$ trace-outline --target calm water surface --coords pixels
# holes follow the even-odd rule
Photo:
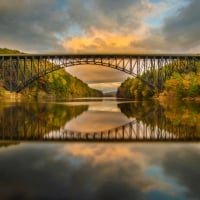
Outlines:
[[[178,102],[172,104],[165,103],[161,105],[151,102],[125,102],[112,100],[96,101],[77,100],[73,102],[51,103],[1,103],[0,109],[0,199],[101,199],[147,199],[151,200],[162,199],[200,199],[199,181],[200,177],[200,147],[199,143],[200,127],[200,109],[198,104]]]

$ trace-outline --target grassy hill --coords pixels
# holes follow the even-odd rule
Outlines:
[[[24,97],[39,98],[45,98],[62,99],[78,97],[98,97],[103,96],[102,92],[95,89],[90,88],[88,85],[79,79],[71,75],[63,69],[59,69],[61,70],[56,71],[38,79],[39,80],[35,81],[19,93]],[[4,48],[0,48],[0,54],[16,54],[23,53],[17,50],[13,50]],[[0,96],[10,96],[10,92],[3,88],[3,84],[1,81],[0,86]]]

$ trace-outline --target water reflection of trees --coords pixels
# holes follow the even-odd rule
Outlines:
[[[118,104],[118,106],[122,112],[128,117],[133,117],[154,129],[154,128],[158,127],[162,130],[166,130],[171,133],[178,136],[185,136],[196,139],[200,138],[200,124],[198,123],[200,120],[200,107],[198,103],[192,102],[175,102],[169,101],[161,104],[154,102],[134,102],[130,103]]]
[[[65,123],[77,116],[88,109],[88,106],[84,105],[78,106],[70,106],[59,104],[45,104],[30,103],[26,104],[19,104],[8,106],[1,105],[0,112],[0,139],[13,139],[18,138],[16,139],[24,138],[26,139],[43,138],[43,135],[53,130],[57,130],[61,127],[65,125]]]
[[[118,106],[122,112],[129,118],[134,118],[132,122],[107,130],[92,132],[81,132],[70,130],[66,130],[64,126],[67,122],[88,109],[88,106],[78,105],[80,106],[70,106],[59,104],[19,104],[8,106],[0,105],[0,139],[17,140],[50,140],[81,141],[186,141],[190,140],[191,141],[200,140],[200,126],[198,122],[200,115],[200,108],[195,104],[178,103],[174,104],[169,104],[165,103],[161,105],[155,102],[146,102],[119,103]]]

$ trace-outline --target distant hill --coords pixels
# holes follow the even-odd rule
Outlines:
[[[20,52],[19,50],[13,50],[5,48],[0,48],[0,54],[20,54],[24,52]]]
[[[54,72],[48,74],[43,77],[40,78],[32,83],[26,88],[20,92],[21,95],[25,97],[42,98],[47,98],[62,99],[78,97],[99,97],[103,96],[102,92],[95,89],[90,88],[88,85],[81,80],[71,75],[63,69],[61,69]],[[19,54],[23,53],[18,50],[13,50],[4,48],[0,48],[0,54]],[[6,91],[3,87],[3,83],[0,83],[0,96],[8,96],[10,95],[8,91]]]
[[[103,96],[106,97],[116,97],[116,91],[111,91],[113,92],[107,92],[103,93]]]

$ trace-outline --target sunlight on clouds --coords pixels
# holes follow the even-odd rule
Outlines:
[[[141,36],[125,35],[117,33],[112,33],[105,31],[93,29],[89,33],[89,34],[84,37],[75,37],[68,39],[64,41],[63,46],[66,50],[70,50],[76,52],[88,51],[88,52],[92,51],[99,52],[112,52],[114,51],[119,52],[121,51],[126,52],[131,50],[131,48],[130,44],[141,39]]]
[[[93,167],[107,165],[111,166],[103,170],[106,176],[119,168],[114,164],[121,162],[120,166],[121,170],[126,168],[127,177],[126,181],[127,181],[132,185],[142,185],[143,192],[147,192],[153,190],[158,190],[169,193],[173,196],[176,196],[172,187],[176,185],[173,179],[167,179],[165,175],[159,167],[157,169],[154,164],[158,162],[164,158],[165,152],[169,149],[166,145],[164,148],[164,151],[157,151],[157,147],[156,149],[153,145],[150,151],[153,158],[152,160],[150,156],[148,151],[150,146],[147,148],[143,148],[142,144],[136,144],[132,145],[126,144],[127,145],[121,144],[97,144],[99,145],[94,144],[90,145],[80,144],[76,144],[70,147],[67,145],[63,147],[62,152],[65,152],[73,157],[82,158],[82,163],[87,163],[88,159]],[[158,161],[157,159],[158,154],[160,158],[161,157]],[[113,164],[116,167],[112,168]],[[176,189],[179,190],[179,188]]]

